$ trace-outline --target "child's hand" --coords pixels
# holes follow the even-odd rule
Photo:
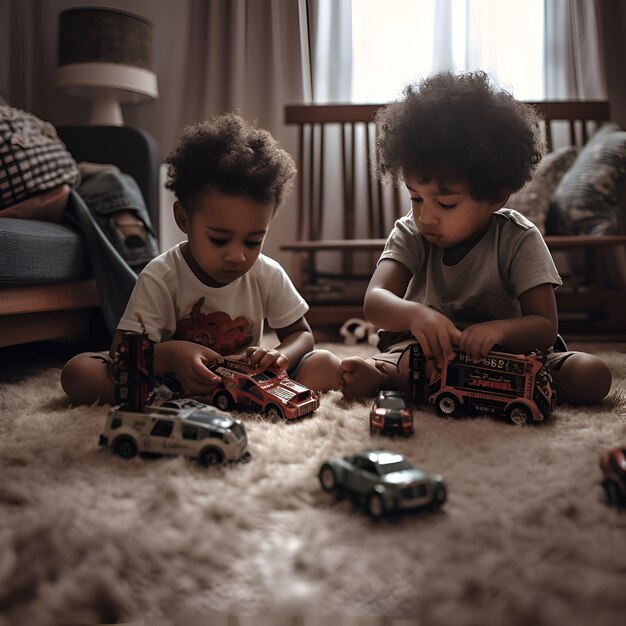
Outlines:
[[[460,350],[468,354],[475,360],[481,356],[485,356],[495,345],[504,342],[504,334],[502,331],[502,324],[498,321],[480,323],[469,326],[462,331],[458,344]]]
[[[421,347],[425,357],[441,362],[444,356],[452,359],[454,355],[453,345],[457,344],[462,334],[447,317],[440,313],[432,309],[420,305],[419,312],[410,328],[411,333],[419,343]]]
[[[251,365],[257,367],[261,370],[265,370],[271,367],[277,371],[286,371],[289,365],[289,360],[284,354],[274,349],[270,349],[262,347],[248,347],[245,354],[246,361]]]
[[[203,396],[211,395],[221,381],[221,377],[210,371],[206,364],[219,358],[219,354],[203,346],[189,341],[173,341],[168,343],[168,360],[172,371],[174,371],[184,389],[194,395]]]

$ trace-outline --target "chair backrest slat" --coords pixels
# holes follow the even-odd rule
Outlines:
[[[366,176],[367,186],[366,190],[367,202],[368,232],[376,232],[374,209],[374,204],[373,187],[375,173],[373,170],[373,154],[370,124],[365,124],[365,138],[367,161]]]
[[[326,125],[323,123],[319,125],[319,158],[317,170],[319,174],[318,203],[316,217],[316,240],[322,237],[324,197],[325,189],[325,178],[323,169],[325,164],[325,149]]]
[[[298,186],[297,228],[297,236],[299,240],[305,239],[305,234],[304,230],[305,226],[305,204],[304,200],[305,196],[305,186],[301,176],[300,184]],[[300,168],[303,168],[304,161],[305,139],[306,125],[300,125],[298,135],[298,163]]]

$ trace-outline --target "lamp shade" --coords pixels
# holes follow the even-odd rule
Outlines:
[[[123,124],[120,103],[136,104],[156,99],[158,95],[157,80],[153,68],[153,23],[141,16],[116,9],[97,7],[82,7],[65,10],[60,14],[59,23],[57,86],[73,95],[94,99],[91,123],[119,125]]]

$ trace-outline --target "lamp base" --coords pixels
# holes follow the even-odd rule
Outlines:
[[[94,99],[89,123],[92,125],[104,125],[123,126],[124,123],[118,94],[114,88],[96,87],[94,90]]]

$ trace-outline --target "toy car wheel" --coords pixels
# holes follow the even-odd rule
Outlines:
[[[276,420],[281,420],[284,416],[282,411],[277,405],[271,404],[266,407],[265,413],[269,419]]]
[[[217,393],[213,399],[213,404],[218,408],[224,411],[231,411],[234,406],[234,401],[232,397],[227,391],[222,391]]]
[[[444,393],[439,396],[436,401],[436,405],[439,413],[447,416],[452,415],[457,412],[459,403],[456,397],[452,394],[448,393]]]
[[[441,507],[447,500],[447,490],[446,485],[440,484],[435,492],[433,500],[430,505],[431,510],[438,511]]]
[[[529,424],[533,422],[532,412],[525,404],[515,403],[508,406],[506,410],[506,417],[512,424],[519,425]]]
[[[331,492],[335,490],[337,486],[336,475],[334,470],[329,464],[324,464],[321,468],[319,474],[319,479],[321,487],[325,492]]]
[[[367,500],[367,510],[370,515],[375,519],[380,519],[386,512],[386,507],[383,499],[381,495],[376,492],[372,492],[369,496]]]
[[[113,449],[114,453],[125,459],[129,459],[133,457],[137,454],[138,449],[137,444],[134,439],[128,436],[123,436],[116,439],[113,445]]]
[[[204,466],[207,467],[214,465],[217,465],[223,462],[224,458],[222,451],[217,448],[213,447],[203,449],[198,458],[199,463]]]

